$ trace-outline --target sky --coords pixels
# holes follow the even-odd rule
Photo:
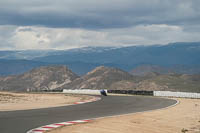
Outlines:
[[[0,0],[0,50],[16,50],[39,49],[59,49],[59,50],[92,46],[115,46],[119,47],[123,46],[142,45],[165,44],[176,42],[196,42],[200,41],[200,0],[96,0],[36,0]]]

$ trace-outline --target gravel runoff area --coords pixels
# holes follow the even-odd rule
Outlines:
[[[4,92],[0,92],[0,111],[7,111],[22,110],[33,109],[44,108],[53,107],[64,106],[75,103],[76,102],[87,100],[88,100],[94,97],[91,96],[81,95],[60,94],[52,93],[54,94],[48,93],[22,93]]]
[[[103,118],[95,120],[89,123],[69,126],[63,127],[53,130],[47,133],[68,133],[66,132],[75,133],[134,133],[188,133],[200,133],[200,99],[183,99],[177,98],[177,99],[180,103],[176,106],[164,109],[146,112],[126,115],[106,118]]]

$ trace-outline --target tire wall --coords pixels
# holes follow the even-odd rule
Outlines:
[[[127,94],[138,95],[142,95],[153,96],[154,92],[153,94],[153,91],[142,91],[128,90],[107,90],[108,93],[119,94]]]

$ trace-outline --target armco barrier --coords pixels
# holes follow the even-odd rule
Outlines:
[[[142,95],[153,96],[153,91],[143,91],[129,90],[107,90],[107,93],[122,94],[127,94],[138,95]]]
[[[100,95],[100,90],[96,90],[82,89],[83,90],[79,89],[72,90],[68,89],[64,89],[63,92],[63,93],[76,94],[89,94],[96,95]],[[108,91],[106,90],[105,90],[106,92]]]
[[[200,93],[196,93],[182,92],[178,92],[164,91],[154,91],[153,94],[155,96],[169,97],[173,97],[186,98],[200,98]]]

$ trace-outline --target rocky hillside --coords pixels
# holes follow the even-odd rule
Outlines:
[[[4,77],[0,77],[0,90],[29,91],[47,90],[64,89],[120,89],[143,90],[162,90],[171,91],[200,92],[200,75],[176,74],[174,73],[160,74],[156,72],[149,72],[142,76],[134,76],[120,69],[109,67],[100,66],[89,72],[85,75],[80,77],[75,74],[65,66],[50,66],[46,67],[41,67],[30,71],[20,75],[10,76]]]
[[[146,76],[139,82],[138,83],[136,88],[139,90],[157,90],[174,91],[192,92],[200,92],[200,75],[194,75],[180,74],[170,73],[172,74],[167,74],[163,75],[159,74],[155,76],[156,75],[146,77]]]
[[[158,90],[173,91],[196,92],[200,92],[200,75],[175,74],[175,73],[170,72],[165,74],[160,74],[156,72],[151,72],[147,73],[143,76],[134,76],[126,72],[119,69],[100,66],[102,67],[98,67],[85,75],[79,78],[78,78],[69,84],[62,86],[62,89],[121,89],[142,90]]]
[[[129,72],[133,75],[142,76],[150,75],[148,74],[152,73],[153,74],[154,73],[165,74],[170,72],[170,70],[166,68],[155,65],[141,65],[139,66],[138,66]]]
[[[167,74],[171,73],[184,74],[199,74],[200,72],[199,66],[194,66],[180,65],[164,66],[154,65],[144,64],[142,65],[138,65],[138,66],[133,68],[130,72],[132,75],[141,76],[145,76],[151,73]]]
[[[69,89],[122,89],[133,88],[135,79],[132,75],[126,72],[119,69],[100,66],[83,76],[75,80],[69,84],[63,86],[62,88]]]
[[[71,83],[74,80],[78,78],[79,77],[75,74],[65,66],[50,66],[46,67],[43,67],[37,68],[23,74],[14,76],[2,77],[0,79],[0,90],[15,90],[22,91],[26,90],[29,91],[44,90],[48,90],[57,89],[57,88],[62,86],[65,84]]]

